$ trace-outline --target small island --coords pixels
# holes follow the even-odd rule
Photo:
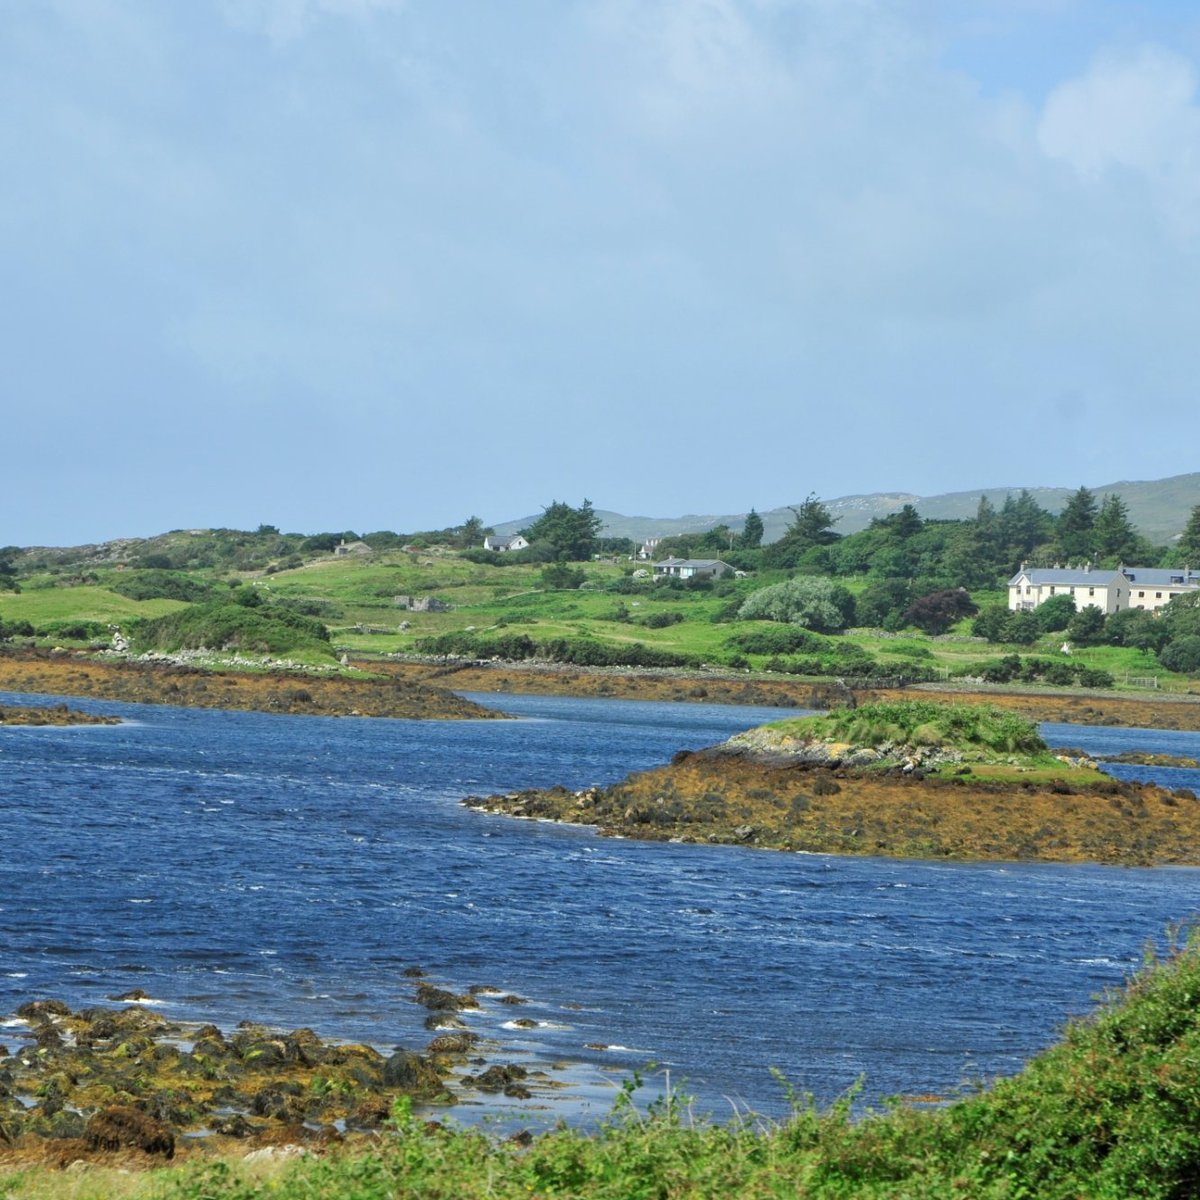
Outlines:
[[[803,852],[963,860],[1093,862],[1128,865],[1200,864],[1200,805],[1191,791],[1115,780],[1084,756],[1051,752],[1029,720],[998,708],[914,700],[873,704],[760,726],[706,750],[678,753],[669,765],[634,774],[614,785],[577,792],[562,788],[465,799],[465,805],[488,812],[595,826],[604,835],[690,843],[731,844]]]
[[[0,704],[0,725],[23,726],[118,725],[122,720],[116,716],[93,714],[70,708],[64,703],[44,706],[16,706]]]

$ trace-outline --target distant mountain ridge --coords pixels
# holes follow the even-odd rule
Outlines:
[[[989,487],[925,497],[909,493],[883,493],[857,494],[822,500],[836,519],[835,530],[845,535],[866,528],[873,519],[884,517],[911,503],[926,519],[962,519],[974,517],[981,495],[999,509],[1006,497],[1027,490],[1039,505],[1056,514],[1079,487],[1014,487]],[[1200,471],[1153,481],[1124,481],[1088,487],[1100,499],[1106,492],[1119,494],[1127,506],[1132,523],[1155,544],[1168,544],[1183,531],[1193,507],[1200,504]],[[597,508],[605,535],[642,541],[648,538],[703,532],[723,523],[739,532],[747,514],[690,514],[674,518],[631,516]],[[794,518],[790,508],[786,505],[759,513],[764,521],[764,541],[777,540]],[[513,533],[537,520],[537,515],[495,524],[497,534]]]

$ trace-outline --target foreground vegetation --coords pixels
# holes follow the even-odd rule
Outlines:
[[[1060,1042],[1013,1077],[932,1111],[898,1104],[856,1118],[850,1096],[820,1113],[807,1097],[794,1095],[791,1119],[775,1124],[746,1118],[723,1124],[696,1117],[683,1099],[673,1095],[647,1113],[637,1111],[633,1086],[627,1087],[609,1120],[593,1134],[561,1128],[531,1140],[502,1141],[474,1129],[427,1129],[402,1101],[394,1110],[391,1131],[371,1151],[259,1165],[229,1160],[164,1169],[140,1177],[97,1168],[82,1173],[0,1172],[0,1197],[87,1200],[106,1196],[164,1200],[248,1200],[269,1196],[284,1200],[489,1197],[495,1200],[528,1200],[530,1196],[609,1200],[670,1200],[687,1197],[928,1198],[1075,1200],[1185,1200],[1200,1187],[1200,1054],[1200,950],[1195,940],[1147,966],[1096,1015],[1069,1023]]]

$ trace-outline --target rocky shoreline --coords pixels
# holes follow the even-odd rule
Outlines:
[[[785,707],[821,708],[850,699],[857,704],[916,697],[947,702],[990,704],[1018,712],[1033,721],[1200,731],[1200,695],[1148,692],[1139,694],[1047,688],[1018,691],[999,685],[993,687],[922,683],[903,690],[861,689],[850,682],[839,684],[802,683],[790,677],[751,676],[727,671],[687,671],[662,669],[584,668],[560,664],[388,659],[371,663],[371,668],[410,681],[437,684],[468,692],[503,692],[638,700]]]
[[[425,1025],[434,1034],[422,1050],[396,1047],[387,1053],[368,1045],[323,1040],[312,1029],[279,1030],[248,1020],[225,1032],[212,1024],[171,1020],[154,1010],[140,990],[111,998],[116,1004],[73,1010],[59,999],[40,999],[24,1004],[0,1026],[0,1164],[40,1163],[67,1167],[72,1162],[123,1157],[140,1166],[180,1156],[244,1154],[287,1147],[316,1150],[379,1137],[402,1097],[428,1113],[488,1095],[512,1102],[546,1100],[562,1085],[540,1063],[509,1061],[502,1046],[469,1030],[462,1016],[491,1004],[520,1005],[522,998],[483,985],[458,994],[424,981],[413,968],[413,1001],[429,1010]]]
[[[753,731],[705,751],[680,753],[667,765],[631,775],[613,786],[576,791],[558,788],[465,798],[464,805],[488,813],[593,826],[601,835],[684,843],[723,844],[802,852],[954,860],[1088,862],[1133,866],[1200,865],[1200,802],[1190,790],[1118,781],[1094,769],[1094,764],[1063,758],[1063,771],[1044,773],[1017,767],[1010,779],[998,780],[934,749],[904,747],[889,761],[876,748],[847,746],[788,748],[755,743]]]
[[[460,697],[441,685],[383,675],[359,676],[266,671],[218,671],[180,664],[97,657],[88,654],[0,648],[0,691],[88,697],[131,703],[148,703],[300,715],[443,719],[493,719],[504,715]]]
[[[87,725],[121,725],[121,719],[117,717],[85,713],[61,703],[53,706],[14,706],[0,705],[0,724],[15,726],[64,726]]]

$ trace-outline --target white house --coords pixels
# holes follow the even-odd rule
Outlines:
[[[644,561],[652,559],[661,540],[663,540],[659,537],[648,537],[638,549],[635,556],[640,560]]]
[[[681,559],[673,557],[654,564],[654,573],[656,578],[674,577],[684,579],[718,577],[733,571],[732,567],[720,560]]]
[[[483,549],[499,552],[513,551],[527,548],[531,543],[519,533],[508,536],[489,535],[484,538]]]
[[[1008,607],[1015,611],[1031,611],[1050,598],[1059,595],[1071,595],[1078,610],[1090,606],[1098,607],[1106,614],[1129,609],[1156,611],[1168,603],[1172,596],[1187,593],[1200,588],[1200,573],[1187,568],[1148,568],[1121,566],[1115,569],[1096,569],[1087,564],[1081,567],[1030,568],[1024,565],[1008,582]]]

